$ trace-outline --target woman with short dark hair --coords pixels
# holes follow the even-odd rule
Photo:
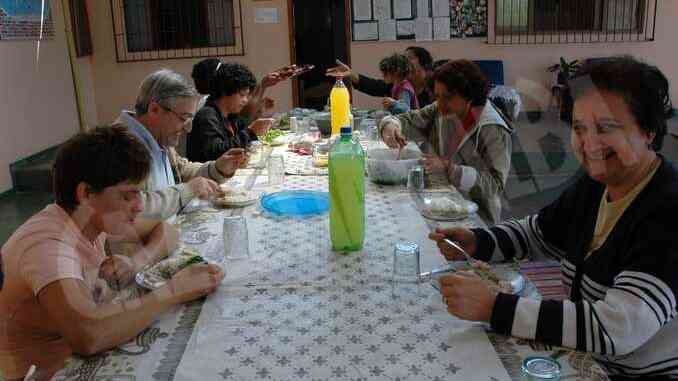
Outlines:
[[[192,131],[187,135],[187,158],[191,161],[205,162],[216,159],[232,148],[247,148],[251,142],[257,140],[257,136],[265,133],[272,124],[270,119],[259,119],[247,125],[245,120],[239,117],[240,112],[249,103],[250,95],[257,85],[256,79],[251,71],[244,65],[232,63],[222,63],[216,68],[216,72],[209,82],[209,96],[204,106],[197,113],[193,121]]]
[[[677,320],[678,279],[675,272],[678,265],[678,240],[675,233],[675,217],[678,213],[678,172],[671,162],[657,152],[661,147],[671,106],[668,80],[658,68],[628,57],[615,57],[604,61],[584,64],[569,84],[574,101],[571,134],[571,147],[587,174],[563,192],[559,198],[535,215],[519,220],[509,220],[488,229],[445,229],[431,235],[448,259],[459,258],[458,253],[441,241],[445,237],[457,241],[475,258],[483,261],[551,257],[561,261],[562,281],[570,297],[564,301],[548,300],[540,301],[492,291],[479,279],[473,276],[452,276],[441,278],[442,292],[450,313],[467,320],[489,322],[496,332],[591,353],[614,379],[674,379],[678,377],[675,361],[678,356],[678,327]]]
[[[449,61],[438,68],[433,75],[436,102],[419,110],[384,118],[380,124],[380,133],[386,144],[392,148],[403,147],[410,138],[420,143],[425,155],[424,164],[427,171],[444,173],[455,187],[468,194],[471,199],[477,202],[486,216],[494,222],[499,222],[501,210],[501,196],[509,173],[511,162],[511,134],[513,129],[510,123],[487,98],[489,90],[489,83],[479,67],[471,61],[465,60]]]
[[[111,287],[125,286],[139,270],[175,249],[177,233],[165,224],[156,224],[147,237],[143,250],[130,256],[106,255],[103,244],[112,237],[128,237],[139,231],[137,217],[144,207],[140,192],[150,171],[151,159],[146,147],[123,127],[100,127],[73,137],[60,148],[54,164],[54,183],[55,201],[18,228],[2,248],[0,258],[4,272],[4,283],[0,291],[0,371],[6,380],[21,380],[33,364],[37,367],[36,380],[49,380],[73,353],[89,356],[126,343],[152,324],[155,319],[174,305],[201,297],[215,290],[223,277],[221,270],[213,265],[196,265],[179,272],[164,286],[132,302],[110,302]]]

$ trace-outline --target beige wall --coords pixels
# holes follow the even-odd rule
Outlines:
[[[527,107],[534,108],[538,105],[542,106],[548,102],[548,90],[552,76],[545,70],[550,64],[557,63],[561,55],[570,59],[604,56],[618,54],[630,54],[659,66],[669,79],[672,85],[672,97],[678,106],[678,51],[675,39],[678,34],[678,0],[661,1],[657,19],[656,38],[654,42],[636,43],[583,44],[579,45],[544,45],[540,46],[528,45],[499,46],[486,44],[484,39],[465,39],[446,42],[418,42],[413,41],[381,43],[369,42],[353,43],[351,49],[352,67],[359,72],[379,77],[378,64],[379,59],[395,51],[401,51],[412,45],[422,46],[430,51],[435,59],[447,58],[452,59],[462,58],[475,59],[498,59],[504,61],[505,83],[519,88]],[[378,106],[378,100],[358,93],[355,97],[355,103],[362,105]]]
[[[678,100],[678,53],[672,40],[678,33],[678,1],[662,1],[657,21],[656,41],[647,43],[522,46],[495,46],[486,44],[484,39],[467,39],[444,42],[423,42],[407,41],[378,43],[372,42],[351,44],[352,67],[359,72],[379,77],[377,66],[380,59],[386,55],[413,45],[422,46],[430,50],[436,59],[443,58],[500,59],[504,61],[506,83],[518,87],[522,94],[526,108],[544,107],[547,102],[551,76],[545,69],[563,56],[573,59],[627,53],[640,57],[658,65],[675,85],[672,90],[674,99]],[[169,67],[189,76],[193,65],[199,59],[190,59],[128,63],[117,63],[113,43],[110,4],[96,0],[89,0],[95,52],[92,61],[97,114],[100,122],[110,121],[116,117],[121,108],[133,104],[138,83],[151,71],[164,67]],[[227,57],[224,59],[247,64],[259,77],[269,70],[286,64],[290,58],[286,0],[258,1],[242,0],[246,53],[244,57]],[[275,7],[279,8],[280,24],[254,24],[254,7]],[[279,111],[291,107],[291,86],[288,81],[273,89],[270,94],[276,99]],[[378,99],[355,93],[354,105],[364,107],[379,107]]]
[[[88,0],[93,39],[94,53],[92,59],[94,78],[94,91],[99,122],[104,123],[114,120],[122,108],[131,107],[134,103],[138,86],[145,76],[155,70],[162,68],[170,68],[190,77],[193,65],[201,59],[190,59],[121,63],[116,62],[116,55],[114,43],[110,2],[101,0]],[[226,61],[244,63],[259,77],[272,69],[283,66],[290,61],[287,15],[287,4],[285,0],[261,1],[242,0],[242,10],[245,51],[245,56],[224,57]],[[291,84],[287,82],[273,88],[267,95],[275,99],[279,109],[288,109],[292,107],[291,92]],[[258,7],[277,7],[279,11],[279,24],[254,24],[254,3]]]
[[[36,63],[36,41],[0,41],[0,114],[2,118],[0,127],[0,193],[12,187],[8,164],[25,157],[29,156],[54,145],[61,143],[78,130],[79,126],[74,97],[72,77],[68,61],[63,19],[59,1],[51,1],[52,13],[55,23],[55,39],[40,43],[40,60]]]

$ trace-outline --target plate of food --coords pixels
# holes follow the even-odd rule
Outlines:
[[[259,140],[263,143],[270,146],[277,146],[282,145],[287,143],[287,132],[277,129],[269,129],[267,133],[261,136],[259,136]]]
[[[162,286],[177,273],[190,265],[202,263],[207,263],[198,253],[190,249],[182,248],[175,254],[155,264],[146,267],[136,274],[135,279],[136,283],[141,287],[148,290],[154,290]]]
[[[242,207],[250,205],[256,202],[259,198],[257,193],[253,191],[245,189],[228,188],[222,186],[221,191],[214,194],[211,199],[211,203],[216,207]]]
[[[488,286],[491,290],[508,294],[518,295],[522,293],[526,286],[526,281],[522,274],[506,265],[499,265],[492,267],[488,263],[474,259],[473,265],[469,266],[467,262],[455,262],[450,266],[440,269],[430,271],[431,285],[440,291],[440,285],[439,281],[440,277],[459,271],[472,271],[485,281]]]
[[[466,200],[462,198],[453,198],[445,194],[423,194],[420,198],[418,204],[421,214],[426,218],[439,221],[452,221],[466,219],[469,215],[478,212],[478,205],[471,201]]]

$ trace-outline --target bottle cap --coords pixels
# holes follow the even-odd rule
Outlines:
[[[560,379],[561,373],[561,367],[559,363],[552,358],[548,357],[534,356],[536,357],[529,357],[524,360],[522,364],[522,373],[532,378],[529,379],[544,380],[556,380]]]
[[[352,134],[352,130],[350,126],[345,126],[347,127],[341,127],[340,130],[340,134],[343,135],[350,135]]]

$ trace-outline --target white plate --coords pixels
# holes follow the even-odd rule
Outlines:
[[[160,273],[159,270],[168,259],[166,258],[153,265],[147,266],[135,275],[135,280],[138,285],[143,288],[151,291],[164,286],[169,279],[164,278]],[[169,258],[175,258],[179,256],[186,256],[191,257],[199,254],[195,251],[183,248],[180,248],[172,253]]]
[[[288,143],[288,135],[282,135],[277,137],[270,142],[266,143],[265,141],[264,144],[274,147],[275,146],[280,146]]]
[[[500,280],[508,283],[511,287],[509,294],[520,295],[525,290],[526,284],[526,280],[522,274],[505,266],[493,266],[491,270]],[[450,262],[450,265],[446,267],[432,270],[431,273],[427,274],[431,279],[430,284],[439,291],[440,289],[439,279],[443,276],[448,275],[457,271],[468,269],[468,265],[464,262]]]
[[[463,199],[454,199],[448,195],[444,194],[422,194],[417,197],[416,205],[422,215],[426,218],[438,221],[455,221],[462,220],[477,212],[478,210],[478,205],[474,202]],[[451,201],[460,204],[466,210],[462,212],[442,212],[432,211],[430,207],[431,203],[436,199],[442,199],[446,201]]]
[[[135,280],[138,285],[143,288],[147,290],[152,291],[158,289],[166,284],[167,280],[163,278],[158,278],[142,270],[135,275]]]
[[[223,198],[216,197],[209,199],[213,206],[222,208],[229,207],[242,207],[250,205],[256,202],[259,197],[259,193],[255,192],[249,190],[237,189],[222,187],[223,190],[227,192],[239,192],[243,194],[236,198],[238,199],[233,199],[229,197]]]

